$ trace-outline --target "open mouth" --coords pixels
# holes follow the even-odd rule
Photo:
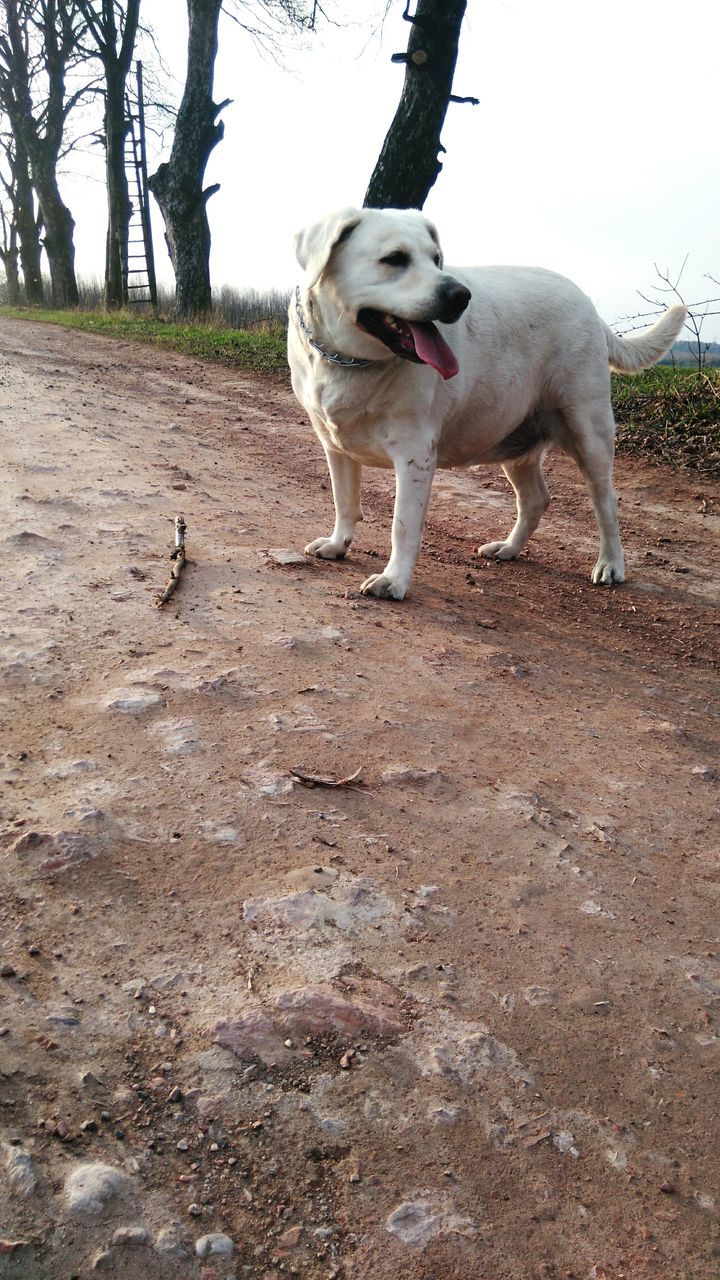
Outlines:
[[[368,308],[363,308],[358,312],[357,322],[360,327],[387,346],[394,354],[411,361],[430,365],[446,380],[458,373],[459,366],[454,354],[432,322],[410,321]]]

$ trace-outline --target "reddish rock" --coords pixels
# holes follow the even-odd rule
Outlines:
[[[334,1033],[346,1040],[361,1032],[385,1038],[397,1036],[404,1030],[398,995],[389,985],[377,980],[349,976],[334,984],[309,986],[282,993],[271,1002],[248,1011],[234,1019],[217,1023],[213,1029],[215,1042],[232,1051],[239,1057],[260,1057],[267,1065],[289,1061],[296,1051],[284,1044],[290,1033],[300,1040],[303,1036]]]

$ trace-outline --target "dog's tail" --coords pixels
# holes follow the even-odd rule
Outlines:
[[[668,350],[682,328],[687,314],[687,308],[682,305],[676,305],[669,308],[651,328],[637,337],[623,338],[616,336],[609,327],[605,327],[610,367],[617,372],[635,373],[656,363]]]

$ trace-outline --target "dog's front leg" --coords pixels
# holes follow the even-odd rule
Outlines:
[[[348,455],[324,445],[330,473],[336,515],[333,532],[328,536],[317,538],[305,547],[305,554],[327,559],[340,559],[344,557],[352,542],[356,525],[363,518],[360,500],[362,465]]]
[[[383,572],[369,576],[361,585],[362,593],[401,601],[406,595],[420,548],[422,536],[436,465],[436,443],[417,437],[392,456],[396,480],[396,491],[391,540],[391,557]]]

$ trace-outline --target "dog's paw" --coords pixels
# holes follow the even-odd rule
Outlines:
[[[621,557],[618,561],[600,558],[592,571],[591,580],[594,585],[603,585],[610,586],[623,583],[625,579],[624,563]]]
[[[479,546],[476,553],[484,557],[501,561],[515,559],[519,553],[508,540],[493,542]]]
[[[339,542],[330,537],[319,537],[304,548],[304,554],[310,555],[329,560],[343,559],[347,552],[350,543],[343,541]]]
[[[374,574],[363,581],[360,587],[361,594],[372,595],[378,598],[400,600],[404,599],[407,588],[394,580],[386,574]]]

